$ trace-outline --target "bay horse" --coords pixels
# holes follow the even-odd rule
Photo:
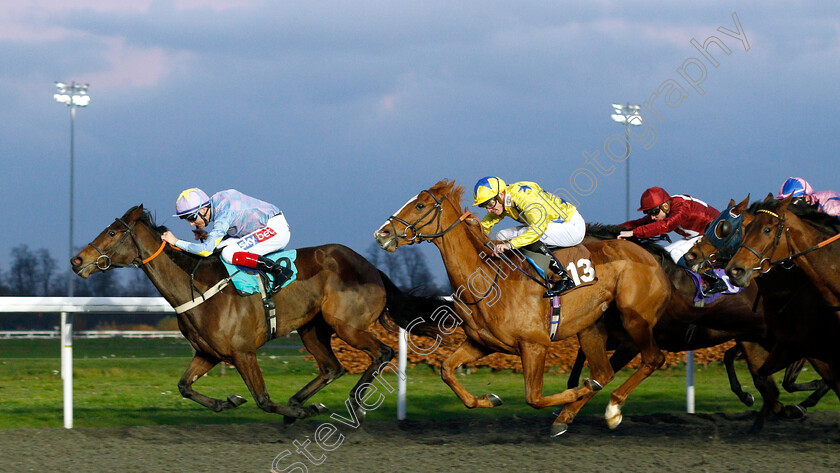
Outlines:
[[[752,220],[755,209],[748,209],[750,195],[738,204],[731,198],[727,207],[716,220],[711,222],[708,229],[685,255],[685,259],[692,270],[699,273],[712,269],[725,267],[741,245],[743,230]],[[810,310],[803,307],[803,302],[816,295],[812,289],[811,294],[801,295],[791,300],[786,300],[781,304],[773,304],[775,298],[771,298],[769,303],[765,300],[760,304],[756,301],[755,307],[764,309],[765,317],[768,321],[768,336],[760,342],[761,350],[744,350],[748,367],[755,378],[758,369],[764,362],[769,354],[766,350],[771,349],[774,343],[774,329],[780,325],[780,321],[790,320],[797,311]],[[787,392],[814,391],[811,395],[794,407],[804,413],[806,409],[815,406],[830,388],[824,379],[818,379],[805,383],[796,383],[797,378],[808,361],[820,373],[828,372],[827,364],[818,360],[801,358],[786,367],[782,385]],[[786,406],[781,410],[781,403],[770,409],[775,413],[789,413],[792,406]],[[731,380],[734,376],[734,367],[730,367],[732,356],[728,356],[725,360]],[[801,274],[787,273],[789,281],[794,284],[799,282]],[[772,386],[771,395],[779,395],[772,380],[768,384]],[[763,284],[759,281],[759,299]],[[772,399],[764,398],[765,402],[774,403]],[[787,414],[781,417],[791,418]]]
[[[621,408],[631,391],[664,363],[664,357],[651,334],[670,297],[670,283],[653,256],[635,244],[621,240],[587,243],[598,282],[561,295],[562,316],[556,338],[561,339],[575,335],[590,362],[591,380],[585,380],[582,386],[544,397],[543,390],[546,353],[552,341],[549,335],[549,299],[542,298],[544,288],[530,279],[537,272],[530,268],[521,271],[507,270],[486,254],[488,239],[475,217],[461,209],[463,186],[455,186],[454,181],[443,180],[411,199],[374,232],[375,239],[384,250],[392,252],[401,246],[429,240],[439,249],[452,287],[456,288],[453,317],[466,333],[466,339],[442,364],[441,377],[468,408],[491,408],[502,403],[494,393],[477,397],[465,389],[455,376],[455,368],[496,352],[518,355],[521,359],[528,405],[537,408],[588,400],[615,377],[606,353],[606,335],[599,320],[612,303],[617,307],[623,327],[641,352],[642,364],[621,386],[611,393],[605,416],[609,428],[616,428],[621,421]],[[555,419],[551,429],[552,437],[565,433],[573,416],[561,412]],[[434,320],[425,319],[423,323],[434,324]]]
[[[316,359],[319,375],[293,395],[285,406],[270,400],[256,356],[257,349],[271,339],[260,293],[242,297],[231,284],[203,302],[177,315],[178,328],[195,350],[194,357],[178,383],[181,395],[217,412],[235,408],[247,401],[234,394],[224,400],[212,398],[195,391],[192,384],[221,361],[234,365],[259,407],[264,411],[283,415],[286,423],[323,413],[327,409],[321,404],[303,405],[307,400],[346,371],[333,352],[330,341],[333,334],[371,357],[371,363],[350,392],[348,410],[360,420],[364,417],[363,399],[371,379],[391,364],[393,350],[375,337],[368,329],[377,320],[387,328],[395,329],[394,322],[404,325],[415,317],[412,312],[431,309],[441,303],[436,299],[404,294],[376,267],[351,249],[337,244],[298,249],[296,263],[299,273],[294,281],[274,295],[277,312],[277,335],[285,335],[296,329],[305,347]],[[157,226],[149,212],[140,205],[132,208],[106,228],[86,247],[71,259],[72,270],[85,279],[94,273],[120,267],[140,267],[164,298],[174,307],[193,301],[201,301],[207,291],[229,275],[218,256],[202,257],[181,251],[163,243],[160,238],[167,227]]]
[[[631,239],[655,256],[672,283],[671,298],[664,313],[652,331],[659,347],[664,350],[676,352],[712,347],[737,338],[737,345],[728,351],[724,358],[731,389],[745,405],[750,406],[755,402],[753,396],[743,390],[734,369],[734,359],[742,350],[751,359],[767,355],[766,351],[749,340],[762,339],[766,330],[763,313],[751,310],[756,294],[755,288],[750,288],[737,294],[728,295],[703,306],[695,306],[693,300],[696,293],[696,286],[683,268],[674,263],[665,249],[652,241]],[[608,348],[615,351],[610,359],[613,369],[619,370],[638,355],[638,350],[619,323],[613,308],[604,315],[604,322],[608,337]],[[625,228],[618,225],[588,224],[584,243],[615,239]],[[569,387],[576,387],[586,357],[579,351],[568,380]],[[572,410],[578,407],[571,403],[563,408]],[[799,411],[789,413],[794,417]]]
[[[741,239],[726,267],[733,284],[744,286],[755,278],[762,299],[770,332],[771,349],[767,357],[755,374],[756,385],[765,400],[765,404],[756,420],[756,430],[761,427],[765,419],[774,408],[774,404],[767,402],[779,394],[777,388],[766,381],[770,375],[794,363],[801,363],[801,358],[807,358],[826,383],[840,396],[840,349],[836,349],[840,328],[836,305],[827,299],[826,282],[811,280],[810,266],[800,267],[801,249],[814,248],[840,230],[840,223],[834,218],[811,208],[791,204],[790,198],[778,202],[770,193],[764,201],[752,205],[745,214]],[[806,402],[816,402],[824,389],[815,383],[816,392]],[[832,254],[827,247],[821,256],[831,260]],[[810,240],[802,240],[805,233],[818,233]],[[737,210],[741,212],[747,203],[742,202]],[[699,248],[698,255],[712,250]],[[833,257],[838,254],[835,247]]]

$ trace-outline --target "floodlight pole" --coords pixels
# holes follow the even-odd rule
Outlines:
[[[624,105],[613,103],[614,112],[610,117],[615,121],[623,124],[625,135],[625,167],[626,171],[625,175],[626,185],[626,198],[625,221],[630,221],[630,161],[629,126],[640,126],[642,123],[642,118],[639,112],[641,106],[628,104]]]
[[[77,107],[85,107],[89,104],[90,98],[87,93],[88,84],[81,84],[56,82],[57,92],[53,95],[56,101],[64,104],[70,108],[71,121],[70,126],[70,162],[69,217],[69,246],[70,258],[74,256],[73,240],[74,232],[74,155],[75,115]],[[63,392],[64,404],[64,428],[71,429],[73,424],[72,367],[72,333],[73,317],[72,313],[61,312],[61,371],[64,382]],[[71,270],[68,274],[68,284],[67,295],[71,298],[74,294],[74,275]]]

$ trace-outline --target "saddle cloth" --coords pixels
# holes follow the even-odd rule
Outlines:
[[[234,285],[241,295],[249,295],[261,292],[258,271],[248,268],[227,263],[223,261]],[[270,253],[264,256],[276,262],[279,261],[281,265],[291,268],[293,275],[280,287],[285,287],[296,279],[298,270],[295,264],[296,256],[296,250],[283,250],[278,252]],[[273,283],[274,276],[267,274],[270,283]]]
[[[696,293],[693,301],[696,303],[702,301],[705,305],[713,302],[723,295],[734,294],[741,292],[744,288],[732,285],[724,269],[713,269],[714,273],[725,281],[727,288],[724,292],[711,294],[707,296],[702,291],[703,283],[701,274],[688,270],[686,270],[691,277],[696,287]]]
[[[584,245],[577,245],[572,247],[562,248],[553,247],[551,248],[558,260],[575,283],[573,290],[593,284],[598,281],[594,265],[591,261],[591,253]],[[557,340],[558,330],[562,321],[561,304],[561,296],[554,296],[549,299],[549,319],[548,332],[552,341]],[[523,251],[531,265],[546,279],[545,269],[535,262],[530,256],[531,252]],[[544,265],[547,267],[548,258],[541,255],[533,254],[538,257],[543,256]]]

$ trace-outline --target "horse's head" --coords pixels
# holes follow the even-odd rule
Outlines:
[[[721,263],[730,259],[740,246],[743,229],[748,222],[744,222],[747,207],[749,203],[749,196],[737,205],[732,198],[726,209],[714,220],[708,225],[704,234],[684,256],[686,262],[693,271],[700,272],[718,267]]]
[[[738,286],[744,287],[749,284],[751,279],[770,270],[773,262],[788,254],[787,239],[782,238],[786,226],[784,217],[793,198],[789,196],[779,202],[769,193],[763,203],[756,209],[752,220],[745,228],[740,246],[734,254],[726,267],[726,271],[733,283]]]
[[[80,276],[86,278],[98,271],[105,271],[116,267],[139,266],[141,258],[134,227],[139,223],[143,223],[150,227],[154,227],[148,212],[144,210],[142,204],[129,209],[121,218],[116,218],[113,223],[106,228],[88,245],[71,259],[72,270]]]
[[[430,188],[422,191],[407,202],[380,227],[374,233],[375,239],[384,250],[391,252],[395,251],[397,247],[424,241],[430,241],[446,233],[451,227],[444,229],[450,220],[447,216],[454,208],[457,212],[463,190],[462,186],[454,187],[454,181],[442,180]]]

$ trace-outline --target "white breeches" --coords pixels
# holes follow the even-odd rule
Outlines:
[[[541,236],[540,240],[548,245],[564,247],[574,246],[581,243],[585,235],[586,228],[585,221],[578,210],[568,222],[549,222],[545,231]],[[501,230],[496,234],[496,239],[502,241],[506,241],[516,237],[528,230],[528,226],[523,225]]]
[[[272,252],[284,249],[290,240],[290,230],[287,221],[282,213],[268,219],[267,226],[242,237],[236,238],[232,237],[224,239],[219,246],[222,250],[221,257],[226,263],[232,263],[231,259],[234,253],[243,251],[259,255],[265,255]]]
[[[697,240],[703,236],[701,235],[678,240],[664,247],[666,251],[668,251],[673,261],[676,263],[693,247]]]

